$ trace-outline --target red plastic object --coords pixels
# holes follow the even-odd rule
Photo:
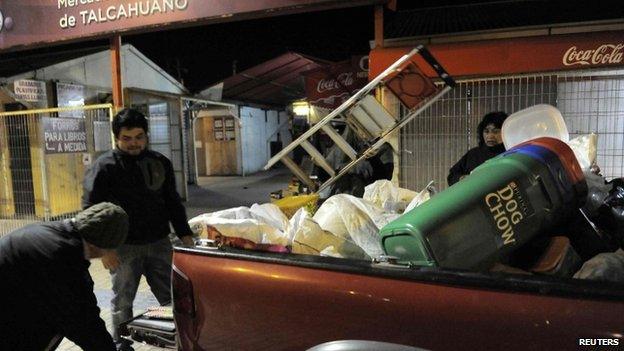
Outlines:
[[[400,72],[392,76],[386,82],[386,87],[394,93],[397,97],[408,109],[412,109],[420,104],[423,100],[437,92],[438,90],[429,77],[423,74],[416,64],[410,61]]]
[[[571,148],[564,142],[555,138],[543,137],[533,139],[515,146],[511,150],[519,148],[525,145],[538,145],[547,148],[556,154],[567,172],[573,184],[584,182],[585,178],[582,170]]]

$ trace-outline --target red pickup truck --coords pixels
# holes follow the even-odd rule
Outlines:
[[[431,267],[413,267],[385,262],[372,262],[313,256],[250,251],[199,245],[195,247],[175,247],[173,274],[174,314],[181,350],[346,350],[493,350],[579,350],[622,346],[624,330],[624,290],[622,285],[545,276],[502,273],[479,273]]]

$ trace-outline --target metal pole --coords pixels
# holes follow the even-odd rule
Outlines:
[[[45,159],[45,145],[40,145],[40,149],[41,153],[40,158],[40,162],[42,181],[42,192],[44,208],[44,220],[47,221],[50,219],[51,215],[49,196],[47,182],[47,169]],[[44,144],[44,136],[42,120],[40,119],[37,124],[38,126],[40,138],[40,142]],[[34,118],[37,119],[36,115]]]
[[[195,117],[195,111],[191,111],[191,132],[192,142],[194,161],[194,162],[195,183],[199,185],[198,179],[198,175],[197,156],[197,149],[195,145],[196,136],[195,134],[196,126],[196,122],[198,118]]]
[[[108,108],[109,117],[109,121],[111,133],[110,132],[111,140],[111,149],[114,149],[115,147],[115,136],[113,132],[112,125],[113,117],[113,108],[114,107],[110,106]]]
[[[111,62],[111,71],[112,75],[111,77],[113,101],[116,110],[122,109],[124,104],[123,101],[122,76],[121,71],[121,35],[114,35],[110,40]]]

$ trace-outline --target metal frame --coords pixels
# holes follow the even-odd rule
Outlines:
[[[608,178],[624,176],[624,109],[624,69],[620,67],[570,71],[552,71],[519,75],[492,76],[457,80],[457,88],[450,91],[448,95],[439,100],[401,130],[401,152],[400,185],[405,188],[421,189],[433,179],[440,190],[446,188],[446,178],[449,168],[470,148],[476,146],[476,127],[485,112],[501,110],[510,113],[540,103],[552,104],[561,110],[572,138],[590,132],[598,132],[598,164]]]
[[[46,154],[42,145],[43,139],[43,129],[39,123],[43,117],[54,118],[58,117],[59,112],[76,111],[85,111],[85,122],[89,123],[100,122],[106,122],[109,126],[113,113],[113,104],[97,104],[95,105],[79,106],[0,112],[0,120],[4,120],[8,117],[12,117],[24,129],[24,135],[35,136],[39,139],[39,144],[34,144],[31,138],[29,143],[18,146],[23,152],[40,158],[39,160],[31,159],[30,169],[11,169],[10,175],[3,177],[5,196],[3,200],[12,200],[7,203],[6,212],[0,220],[0,236],[25,224],[41,220],[49,220],[70,217],[81,208],[69,209],[79,202],[80,193],[70,190],[78,184],[71,181],[69,191],[59,191],[64,189],[65,183],[56,183],[60,188],[55,189],[51,182],[58,177],[60,171],[62,177],[77,179],[82,176],[80,168],[71,168],[72,162],[81,162],[74,158],[60,159]],[[33,190],[35,211],[31,213],[28,205],[24,208],[24,203],[19,201],[20,197],[15,197],[15,182],[29,182],[33,184]],[[10,158],[14,157],[9,150],[9,132],[7,128],[0,136],[3,140],[0,144],[7,148],[1,151]],[[95,145],[89,142],[94,139],[87,137],[87,153],[94,157],[95,151]],[[68,168],[61,168],[52,164],[57,161],[67,165]],[[42,179],[40,184],[34,182],[35,177]],[[115,144],[111,133],[111,146]],[[9,165],[4,163],[4,168],[9,169]],[[53,208],[51,201],[58,206]],[[32,177],[24,176],[32,173]],[[40,194],[38,199],[36,193]],[[67,160],[71,164],[66,164]]]
[[[455,85],[454,81],[423,45],[419,45],[391,65],[352,96],[331,112],[276,155],[269,160],[263,169],[267,170],[278,161],[282,161],[295,175],[311,189],[316,189],[316,184],[305,174],[306,173],[287,156],[295,147],[300,146],[310,155],[313,161],[330,175],[329,179],[318,187],[317,191],[321,191],[331,185],[355,166],[366,158],[373,156],[388,139],[391,134],[404,126],[446,93]],[[393,125],[387,124],[385,129],[380,129],[380,135],[375,135],[371,146],[359,154],[352,148],[350,144],[334,131],[329,123],[338,118],[358,104],[372,91],[384,83],[385,79],[393,74],[402,70],[416,54],[420,55],[438,75],[446,86],[417,106],[406,117],[399,120]],[[351,160],[351,161],[338,171],[333,170],[320,153],[307,139],[320,130],[324,131]],[[359,122],[354,120],[357,125]]]

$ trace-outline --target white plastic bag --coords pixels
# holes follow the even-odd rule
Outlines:
[[[243,206],[199,215],[188,221],[191,226],[195,223],[204,219],[213,218],[236,219],[255,219],[261,222],[272,226],[284,232],[288,225],[288,219],[276,205],[268,203],[259,205],[254,203],[251,208]]]
[[[590,133],[592,134],[581,135],[569,141],[568,144],[574,152],[575,155],[580,166],[583,171],[588,171],[596,160],[597,150],[597,135],[594,133]]]
[[[312,219],[304,208],[300,208],[293,216],[290,221],[290,225],[286,233],[286,235],[292,243],[292,252],[296,253],[358,259],[370,259],[370,257],[359,247],[349,239],[340,237],[322,229],[319,224]]]
[[[258,205],[254,204],[251,209],[243,206],[200,215],[189,220],[189,224],[195,235],[199,235],[200,237],[214,239],[210,236],[214,235],[211,226],[225,236],[242,238],[252,241],[257,244],[266,244],[285,245],[289,244],[288,239],[285,235],[284,231],[288,225],[288,221],[277,206],[270,204]]]
[[[198,219],[201,217],[213,217],[233,219],[241,219],[254,218],[249,208],[245,206],[239,206],[241,207],[232,208],[214,212],[201,214],[201,215],[194,217],[191,221]]]
[[[371,257],[376,257],[384,253],[383,252],[378,234],[380,229],[391,221],[399,217],[399,214],[390,214],[386,213],[381,209],[368,201],[346,194],[339,194],[331,197],[320,206],[313,218],[320,226],[324,230],[326,230],[341,238],[350,239],[366,252]]]
[[[253,204],[250,209],[253,218],[263,221],[268,224],[282,231],[286,230],[289,224],[289,220],[288,219],[278,206],[270,203],[260,204]]]
[[[234,219],[208,216],[204,216],[198,220],[194,218],[191,226],[195,228],[201,228],[202,232],[198,233],[201,237],[215,239],[210,237],[210,226],[215,228],[218,232],[227,237],[238,238],[249,240],[257,244],[272,244],[285,246],[289,244],[288,239],[283,232],[272,226],[255,219]]]
[[[417,194],[407,206],[405,209],[404,213],[406,213],[419,206],[430,199],[430,194],[429,189],[433,186],[434,182],[432,179],[422,191]]]
[[[390,181],[383,179],[384,180],[379,180],[365,187],[363,199],[368,201],[379,207],[384,209],[386,212],[403,213],[403,212],[408,204],[418,193],[408,189],[400,188]]]

